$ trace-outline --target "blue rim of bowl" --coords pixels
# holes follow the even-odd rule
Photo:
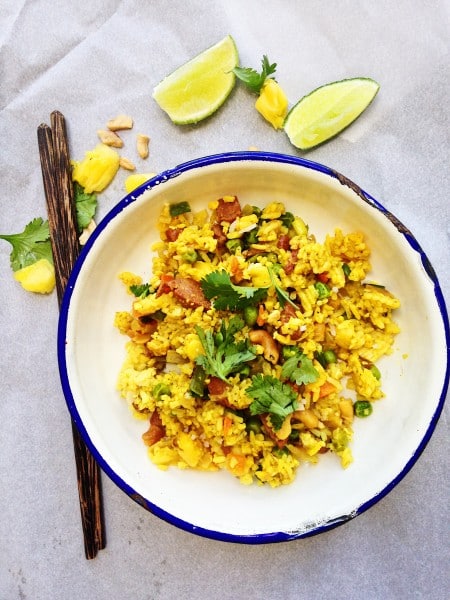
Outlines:
[[[446,305],[436,273],[422,248],[412,233],[389,211],[373,197],[340,173],[322,164],[303,158],[273,152],[245,151],[215,154],[185,162],[154,177],[123,198],[99,223],[82,250],[69,279],[61,306],[58,328],[57,350],[61,384],[69,411],[74,422],[95,459],[103,471],[131,498],[150,512],[165,521],[185,531],[204,537],[222,541],[247,544],[262,544],[288,541],[313,536],[339,526],[364,512],[383,498],[405,477],[423,452],[433,433],[443,408],[449,383],[450,365],[450,329]],[[143,497],[129,485],[111,468],[93,443],[79,415],[68,377],[66,358],[67,321],[71,298],[79,275],[87,255],[95,241],[112,220],[116,217],[129,205],[138,200],[144,192],[179,176],[191,170],[218,164],[239,161],[250,161],[280,163],[310,169],[332,177],[351,189],[364,201],[387,217],[405,238],[413,250],[418,253],[427,274],[434,286],[435,297],[439,308],[445,332],[447,351],[446,370],[440,397],[427,429],[417,449],[401,471],[386,487],[350,513],[319,524],[311,524],[311,529],[298,531],[276,531],[267,533],[242,535],[214,531],[192,524],[169,513]]]

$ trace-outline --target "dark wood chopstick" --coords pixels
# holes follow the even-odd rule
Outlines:
[[[54,261],[57,293],[59,305],[62,301],[69,277],[79,253],[79,243],[70,166],[70,158],[65,120],[63,115],[57,110],[50,114],[51,127],[43,123],[37,128],[37,133],[44,189],[47,205],[49,227]],[[101,473],[98,465],[87,447],[76,426],[72,420],[73,443],[76,463],[79,497],[86,558],[90,559],[95,557],[98,551],[104,548],[106,543],[103,513],[101,483]]]

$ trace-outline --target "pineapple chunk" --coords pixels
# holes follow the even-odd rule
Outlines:
[[[203,452],[202,449],[202,445],[196,440],[192,439],[192,437],[187,433],[181,432],[178,437],[178,452],[180,456],[191,468],[195,468],[198,464],[201,458]]]
[[[137,173],[131,175],[127,177],[124,183],[125,189],[127,193],[131,193],[133,191],[138,187],[156,175],[155,173]]]
[[[309,432],[301,432],[300,435],[300,439],[303,447],[308,455],[312,456],[316,455],[325,444],[322,440],[318,439]]]
[[[203,353],[203,347],[199,338],[196,333],[187,334],[185,341],[184,351],[186,355],[190,361],[194,362],[197,357],[198,356]]]
[[[19,281],[24,289],[31,292],[46,294],[52,292],[55,286],[55,273],[54,266],[46,259],[41,259],[30,265],[18,270],[14,273],[14,278]]]
[[[256,287],[267,287],[271,285],[271,280],[270,275],[268,270],[265,266],[260,263],[253,263],[248,266],[246,270],[252,281],[252,285]]]
[[[349,319],[338,324],[336,328],[336,332],[335,341],[340,347],[351,350],[363,347],[365,343],[365,335],[357,320],[353,319]]]
[[[120,158],[118,153],[110,147],[104,144],[98,144],[94,149],[86,152],[85,157],[81,162],[73,162],[74,166],[72,174],[73,180],[78,182],[84,189],[86,193],[99,192],[103,191],[111,182],[119,169]]]

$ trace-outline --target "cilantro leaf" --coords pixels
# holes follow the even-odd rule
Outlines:
[[[312,383],[318,379],[319,374],[313,365],[312,360],[302,353],[300,351],[299,353],[289,358],[283,363],[281,375],[283,379],[288,379],[298,385]]]
[[[152,291],[149,283],[145,283],[147,284],[134,284],[129,286],[129,289],[131,293],[133,293],[135,297],[142,299],[146,298],[151,292]]]
[[[234,285],[231,280],[229,274],[224,270],[210,273],[203,278],[200,282],[203,292],[208,299],[214,301],[214,308],[218,310],[233,310],[242,309],[248,306],[257,304],[266,298],[268,289],[255,287]]]
[[[268,413],[270,416],[270,420],[275,430],[281,429],[284,419],[298,408],[297,395],[290,386],[271,376],[265,376],[258,374],[252,379],[252,385],[247,388],[246,392],[253,400],[249,407],[251,415]]]
[[[50,239],[48,220],[44,222],[42,218],[35,218],[24,228],[23,232],[15,234],[7,234],[0,235],[0,239],[7,241],[12,245],[12,251],[10,255],[11,268],[15,271],[19,270],[34,263],[43,258],[53,263],[53,258]]]
[[[197,324],[195,329],[206,354],[197,356],[195,363],[201,366],[207,374],[215,376],[225,381],[227,376],[239,370],[242,364],[254,359],[256,355],[250,348],[247,341],[235,342],[235,335],[244,325],[243,320],[236,316],[230,319],[228,325],[223,321],[220,329],[218,333],[214,335],[212,330],[203,331]]]
[[[97,208],[97,196],[93,193],[88,194],[78,182],[74,182],[74,198],[78,228],[80,233],[86,228],[94,216]]]
[[[277,64],[276,63],[270,64],[267,56],[264,54],[262,61],[262,70],[260,74],[254,69],[246,67],[235,67],[233,70],[234,74],[254,93],[259,93],[266,79],[271,75],[275,73]]]

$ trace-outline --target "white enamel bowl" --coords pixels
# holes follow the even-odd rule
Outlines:
[[[222,154],[195,160],[158,175],[121,201],[97,227],[80,256],[70,280],[61,311],[58,346],[61,380],[70,413],[101,467],[122,490],[153,513],[186,531],[221,540],[256,544],[283,541],[319,533],[357,516],[387,494],[413,466],[432,434],[444,402],[448,384],[448,354],[449,326],[444,302],[435,273],[416,239],[393,215],[360,188],[328,167],[287,155],[247,152]],[[226,472],[208,473],[174,469],[159,471],[150,461],[140,437],[148,423],[134,419],[115,389],[117,376],[123,360],[125,339],[113,326],[115,312],[130,308],[130,299],[116,275],[126,269],[143,275],[144,281],[151,271],[150,244],[158,239],[155,225],[161,206],[166,202],[189,201],[194,210],[206,207],[207,203],[224,195],[237,195],[242,203],[262,205],[275,200],[284,202],[288,210],[302,217],[319,240],[338,226],[345,231],[363,230],[372,252],[372,277],[386,285],[403,303],[395,318],[401,327],[393,354],[380,362],[385,396],[369,419],[354,420],[353,464],[345,471],[331,454],[323,455],[317,466],[301,466],[294,484],[274,489],[263,486],[244,486]],[[423,368],[423,358],[427,357],[427,369]]]

